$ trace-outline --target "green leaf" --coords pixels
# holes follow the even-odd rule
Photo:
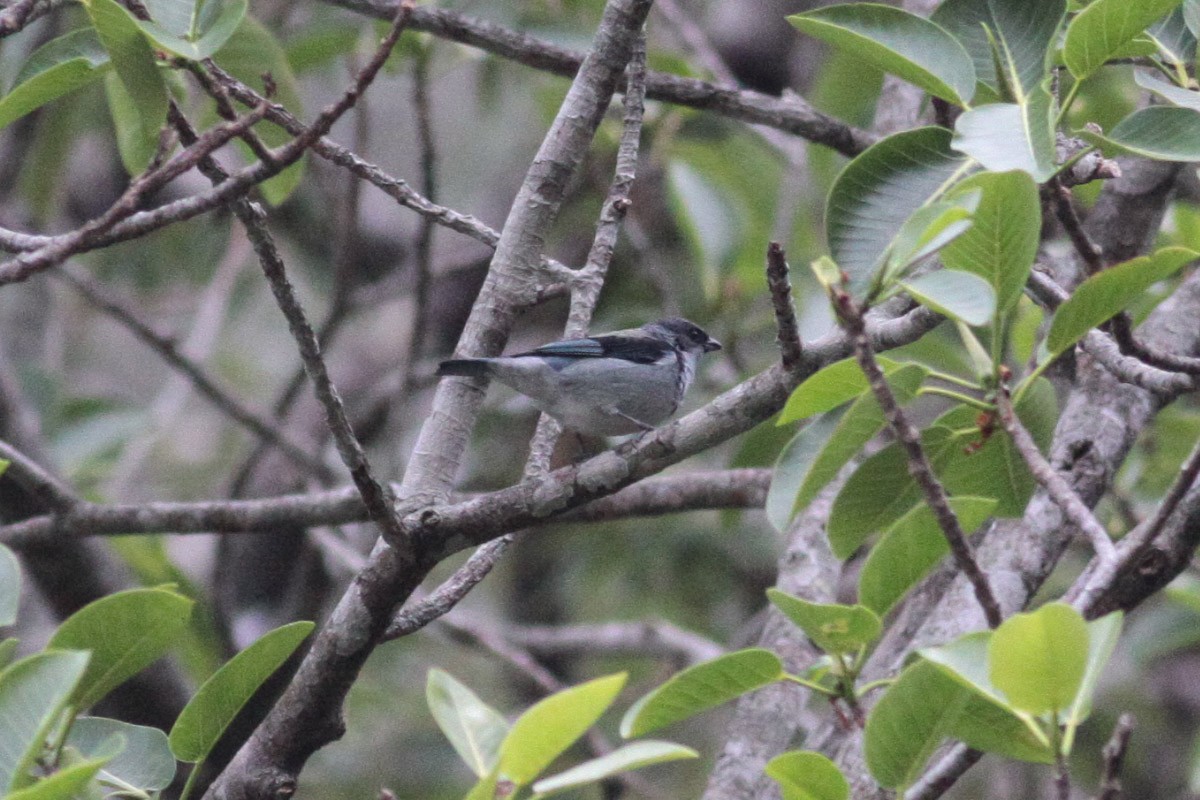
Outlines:
[[[88,757],[98,756],[105,745],[114,735],[121,737],[125,743],[124,749],[105,764],[99,775],[100,780],[113,785],[123,784],[150,792],[166,788],[173,780],[176,770],[176,761],[170,750],[166,734],[159,729],[101,717],[79,717],[73,722],[65,743],[74,747]]]
[[[201,686],[176,719],[169,736],[170,749],[178,760],[195,763],[205,759],[231,721],[258,689],[291,655],[315,627],[311,621],[297,621],[269,632],[229,660]]]
[[[0,543],[0,628],[12,625],[16,620],[20,597],[21,579],[20,565],[14,553],[6,546]]]
[[[775,757],[764,768],[765,773],[780,784],[783,800],[846,800],[849,796],[849,783],[833,761],[819,753],[807,751],[790,751]]]
[[[1053,763],[1054,753],[1047,738],[1032,728],[1011,706],[1001,692],[991,684],[989,676],[989,653],[992,631],[981,631],[965,635],[947,645],[920,650],[921,656],[967,693],[961,714],[947,721],[946,730],[948,734],[978,749],[1033,763]]]
[[[1049,66],[1049,55],[1066,12],[1066,0],[947,0],[936,9],[930,18],[960,40],[972,59],[978,79],[996,91],[1012,81],[1006,76],[997,76],[987,30],[1003,44],[1003,51],[1011,63],[1001,65],[1010,73],[1016,72],[1019,88],[1029,93],[1047,77]]]
[[[1068,26],[1064,45],[1063,58],[1070,72],[1079,80],[1088,77],[1142,33],[1153,22],[1179,5],[1180,0],[1140,0],[1136,3],[1125,0],[1095,0],[1076,16]]]
[[[834,260],[849,275],[851,291],[861,294],[868,288],[902,226],[915,211],[942,196],[970,167],[969,159],[951,150],[949,132],[943,128],[926,127],[894,134],[873,145],[849,163],[838,176],[830,192],[826,212],[826,235]],[[829,10],[846,7],[833,5]]]
[[[0,639],[0,670],[6,668],[14,659],[19,642],[18,638],[7,638],[5,639]]]
[[[1090,277],[1078,286],[1069,299],[1061,305],[1055,313],[1046,341],[1046,346],[1051,356],[1056,356],[1071,347],[1091,329],[1107,321],[1134,302],[1154,284],[1169,277],[1186,265],[1200,256],[1196,251],[1177,247],[1168,247],[1114,266]]]
[[[1138,70],[1134,72],[1135,82],[1141,87],[1156,94],[1173,105],[1200,111],[1200,91],[1191,90],[1163,80],[1154,73],[1145,72]]]
[[[1173,106],[1151,106],[1134,112],[1117,123],[1107,135],[1099,134],[1089,130],[1079,131],[1078,135],[1108,152],[1128,153],[1158,160],[1191,162],[1200,159],[1200,112],[1189,107]]]
[[[766,590],[769,600],[795,624],[802,629],[812,642],[824,652],[835,654],[855,653],[879,637],[882,627],[879,617],[867,607],[860,605],[821,604],[809,602],[773,588]]]
[[[972,273],[946,269],[942,269],[902,282],[901,286],[918,302],[946,316],[974,326],[981,326],[991,322],[996,310],[996,297],[990,284],[984,279]]]
[[[193,602],[174,592],[162,589],[135,589],[109,595],[93,602],[73,614],[61,624],[50,640],[48,647],[67,650],[89,650],[92,655],[87,671],[72,697],[72,703],[79,708],[90,707],[119,685],[157,660],[175,643],[189,620]]]
[[[495,769],[475,784],[463,800],[496,800],[497,785],[499,778],[499,770]]]
[[[195,61],[202,60],[211,56],[223,47],[241,23],[247,12],[248,5],[247,0],[209,0],[203,5],[221,9],[209,28],[201,34],[194,37],[186,34],[178,35],[154,21],[138,20],[137,23],[144,33],[161,48],[183,58]]]
[[[956,190],[982,189],[982,198],[974,214],[972,227],[941,250],[941,259],[947,268],[973,273],[987,280],[995,292],[998,311],[1003,313],[1013,308],[1021,297],[1039,245],[1041,225],[1041,212],[1037,186],[1027,173],[1017,171],[1002,173],[980,173],[962,182]]]
[[[834,501],[827,526],[827,533],[833,554],[840,559],[847,559],[870,535],[884,530],[914,507],[923,496],[908,472],[908,463],[902,448],[893,443],[863,461],[843,486]],[[953,430],[936,424],[922,432],[922,445],[935,470],[951,456],[953,450],[960,446],[959,437]]]
[[[34,51],[18,73],[11,91],[0,100],[0,129],[46,104],[99,80],[112,67],[109,58],[94,30],[90,27],[73,31],[50,41]]]
[[[276,85],[275,101],[283,105],[299,117],[303,118],[303,108],[295,75],[287,60],[285,52],[276,36],[251,15],[246,13],[241,23],[226,42],[213,56],[215,62],[239,80],[262,94],[264,90],[262,75],[269,72]],[[306,159],[302,159],[259,186],[267,201],[273,205],[280,205],[291,195],[303,177]],[[253,127],[268,146],[277,147],[292,139],[288,131],[264,120]],[[240,140],[237,144],[247,158],[252,157],[245,145]]]
[[[1200,0],[1184,0],[1182,7],[1183,15],[1186,25],[1193,36],[1200,38],[1200,6]]]
[[[997,103],[976,107],[962,114],[955,123],[955,131],[951,147],[970,156],[992,172],[1020,170],[1028,174],[1038,183],[1046,182],[1058,170],[1055,161],[1055,104],[1047,83],[1031,88],[1023,104]]]
[[[88,797],[87,786],[110,758],[102,757],[78,762],[65,767],[25,788],[5,795],[5,800],[72,800],[76,797]]]
[[[893,242],[889,252],[883,282],[887,284],[905,272],[907,268],[940,249],[966,231],[971,226],[971,216],[979,201],[980,193],[977,191],[957,194],[954,200],[933,202],[917,211],[902,225]]]
[[[863,61],[901,77],[933,95],[964,107],[975,91],[975,71],[970,57],[956,39],[935,23],[894,7],[865,3],[855,3],[827,7],[787,17],[789,21],[802,32],[849,50]]]
[[[998,501],[994,516],[1012,517],[1021,515],[1037,484],[1007,434],[997,427],[986,438],[977,425],[978,409],[961,405],[946,412],[922,432],[921,443],[934,470],[950,496],[992,497]],[[833,504],[827,528],[831,549],[836,557],[846,559],[870,536],[886,529],[924,498],[908,472],[907,459],[898,444],[893,443],[864,461],[845,483]],[[1057,404],[1053,387],[1041,378],[1017,403],[1017,414],[1040,447],[1047,448],[1057,416]]]
[[[636,737],[692,716],[782,679],[784,669],[777,655],[758,647],[734,652],[684,670],[634,704],[623,717],[620,728],[621,735],[626,738]]]
[[[1193,33],[1188,29],[1182,7],[1178,7],[1168,15],[1158,20],[1148,29],[1147,34],[1156,42],[1158,49],[1157,54],[1173,69],[1185,68],[1194,61],[1197,53],[1197,40]]]
[[[869,714],[864,733],[864,755],[869,770],[874,778],[885,788],[901,789],[911,784],[920,774],[925,764],[944,738],[949,725],[961,712],[967,701],[967,691],[939,672],[937,668],[927,662],[920,661],[907,667],[879,699]]]
[[[843,415],[840,410],[828,413],[806,425],[785,445],[774,465],[771,482],[764,507],[768,520],[776,530],[782,533],[786,531],[797,509],[797,498],[800,487],[811,473],[813,463],[825,447]]]
[[[810,503],[816,496],[861,449],[887,424],[873,393],[863,393],[840,417],[818,420],[796,436],[781,456],[771,487],[778,495],[774,498],[768,493],[768,506],[785,523]],[[914,398],[929,370],[922,364],[892,364],[884,371],[898,403],[906,404]],[[796,443],[811,428],[817,428],[811,439],[805,439],[802,447]],[[824,430],[836,423],[831,434]],[[772,507],[773,498],[778,505]]]
[[[85,652],[47,650],[17,661],[0,673],[0,795],[31,783],[29,771],[44,745],[46,736],[67,704],[74,689],[87,667],[89,654]]]
[[[781,413],[777,424],[782,425],[829,411],[859,396],[868,390],[869,384],[855,358],[850,357],[826,366],[803,381],[793,392]],[[876,360],[885,371],[897,367],[897,362],[879,356]]]
[[[556,775],[533,783],[534,798],[539,798],[598,782],[617,774],[657,764],[686,759],[698,758],[699,754],[691,748],[671,742],[652,740],[645,740],[625,745],[603,756],[590,760]]]
[[[160,131],[166,121],[168,106],[168,91],[157,67],[152,49],[131,14],[114,0],[83,0],[83,4],[104,48],[108,53],[121,86],[135,111],[138,122],[137,131],[143,143],[142,150],[152,155],[157,144]],[[135,164],[136,171],[143,170],[150,160],[147,155],[145,163]]]
[[[1074,729],[1086,719],[1090,713],[1095,690],[1102,672],[1115,648],[1121,632],[1123,621],[1123,613],[1115,612],[1087,623],[1089,643],[1085,670],[1076,695],[1065,720],[1069,740]]]
[[[945,536],[928,506],[922,504],[911,510],[888,529],[868,555],[859,577],[859,601],[880,616],[884,615],[950,551]],[[962,529],[969,534],[974,531],[990,517],[997,504],[994,498],[966,497],[951,497],[948,503],[959,519]]]
[[[518,786],[528,785],[591,727],[610,706],[626,682],[626,673],[619,673],[572,687],[545,698],[530,708],[517,719],[500,747],[498,765],[500,773]]]
[[[1049,712],[1062,713],[1073,704],[1085,672],[1089,643],[1087,624],[1077,610],[1063,603],[1048,603],[1032,613],[1019,613],[1006,620],[994,631],[989,647],[990,673],[991,682],[1003,693],[1014,707],[1035,715]]]
[[[470,689],[441,670],[431,669],[428,674],[426,691],[427,703],[439,727],[468,767],[480,778],[486,777],[495,767],[501,743],[510,728],[501,714],[478,698]]]
[[[997,427],[986,439],[977,427],[978,410],[964,405],[945,413],[933,424],[953,428],[959,432],[956,443],[935,469],[945,488],[953,496],[993,497],[999,502],[993,516],[1004,517],[1021,516],[1037,485],[1024,461],[1005,432]],[[1049,447],[1058,415],[1057,398],[1050,382],[1040,378],[1018,401],[1016,409],[1019,418],[1043,452]]]

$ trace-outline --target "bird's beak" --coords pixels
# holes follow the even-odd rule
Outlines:
[[[703,352],[711,352],[723,349],[720,343],[714,339],[710,338],[703,346]]]

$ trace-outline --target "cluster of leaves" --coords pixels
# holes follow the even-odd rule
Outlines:
[[[1030,363],[1011,387],[1018,417],[1041,449],[1048,445],[1058,412],[1054,391],[1040,374],[1057,357],[1200,255],[1186,248],[1168,247],[1093,274],[1058,308],[1040,342],[1034,336],[1044,313],[1023,295],[1042,234],[1041,190],[1094,148],[1187,162],[1200,158],[1200,98],[1186,72],[1195,55],[1199,2],[1100,0],[1073,8],[1064,0],[947,0],[929,21],[890,6],[839,4],[789,18],[799,30],[850,51],[857,60],[899,76],[958,109],[953,128],[926,127],[890,135],[848,163],[828,195],[825,231],[832,256],[813,263],[814,275],[832,292],[846,292],[864,309],[902,293],[953,320],[974,370],[969,377],[940,372],[922,364],[880,359],[890,390],[903,405],[931,395],[954,403],[921,433],[921,443],[964,531],[975,531],[989,518],[1022,516],[1036,485],[1030,469],[996,419],[995,398],[1023,363]],[[888,612],[949,552],[945,537],[911,475],[902,448],[894,443],[860,461],[835,498],[826,528],[834,555],[847,559],[874,540],[859,577],[859,605],[819,605],[773,590],[769,598],[827,655],[803,675],[788,675],[777,655],[762,649],[742,650],[682,672],[633,706],[621,724],[624,736],[642,735],[779,680],[805,685],[865,724],[867,765],[882,786],[903,789],[916,779],[936,747],[948,738],[1017,760],[1051,764],[1069,755],[1078,725],[1087,717],[1098,677],[1120,633],[1120,614],[1087,623],[1073,608],[1055,602],[940,647],[924,650],[896,678],[859,686],[858,675]],[[878,401],[853,359],[822,369],[796,389],[778,424],[808,420],[778,459],[767,506],[771,522],[782,531],[887,425]],[[1082,129],[1076,153],[1060,164],[1055,139],[1082,83],[1115,59],[1142,58],[1170,81],[1139,74],[1137,82],[1169,104],[1133,112],[1105,133]],[[836,766],[816,752],[782,754],[766,768],[788,798],[844,799],[850,790]],[[864,721],[858,700],[866,691],[887,688]],[[1056,75],[1064,90],[1062,99],[1052,92]]]
[[[596,783],[620,773],[660,763],[698,757],[693,749],[670,742],[647,740],[632,743],[554,775],[536,780],[559,756],[569,749],[608,709],[626,683],[625,673],[600,678],[553,694],[529,708],[510,725],[501,714],[449,674],[437,669],[428,672],[427,701],[436,721],[461,758],[479,779],[467,796],[467,800],[493,798],[502,785],[504,797],[518,797],[528,786],[531,798],[540,798]]]
[[[186,798],[199,764],[209,756],[225,729],[262,683],[291,655],[313,628],[312,622],[296,622],[271,631],[227,662],[204,682],[179,715],[169,734],[154,728],[85,713],[118,686],[159,659],[180,640],[191,618],[193,601],[167,586],[123,591],[92,602],[63,621],[42,651],[17,659],[18,639],[0,639],[0,778],[0,794],[13,800],[66,800],[80,796],[154,798],[174,781],[178,761],[195,764],[183,793]],[[18,560],[9,549],[0,545],[0,628],[16,621],[21,582]]]
[[[284,51],[275,36],[247,12],[248,0],[149,0],[144,5],[149,18],[141,18],[115,0],[86,0],[82,5],[86,13],[85,24],[40,46],[23,64],[0,101],[0,129],[51,102],[89,86],[103,84],[122,160],[130,175],[144,171],[157,150],[172,95],[181,96],[184,86],[174,79],[173,69],[185,63],[210,59],[240,81],[263,91],[263,74],[270,75],[277,99],[295,112],[300,111],[296,82]],[[264,194],[270,202],[281,203],[297,185],[303,171],[294,167],[262,185]],[[256,127],[269,146],[287,141],[288,132],[267,122]]]

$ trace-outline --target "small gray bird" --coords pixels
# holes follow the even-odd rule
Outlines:
[[[529,352],[495,358],[457,359],[441,362],[438,376],[486,377],[496,380],[531,398],[539,409],[559,420],[565,427],[581,433],[604,435],[620,435],[649,430],[674,414],[693,379],[699,355],[721,349],[721,345],[698,326],[682,318],[673,317],[652,322],[640,327],[592,337],[552,342]]]

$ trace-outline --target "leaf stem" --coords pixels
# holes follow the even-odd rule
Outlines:
[[[803,686],[813,691],[832,698],[840,696],[838,692],[820,684],[785,672],[783,676],[784,679]]]
[[[927,394],[940,396],[955,400],[957,402],[985,411],[994,411],[996,407],[992,404],[987,402],[962,393],[940,387],[932,386],[922,387],[918,390],[918,395],[923,395]]]

